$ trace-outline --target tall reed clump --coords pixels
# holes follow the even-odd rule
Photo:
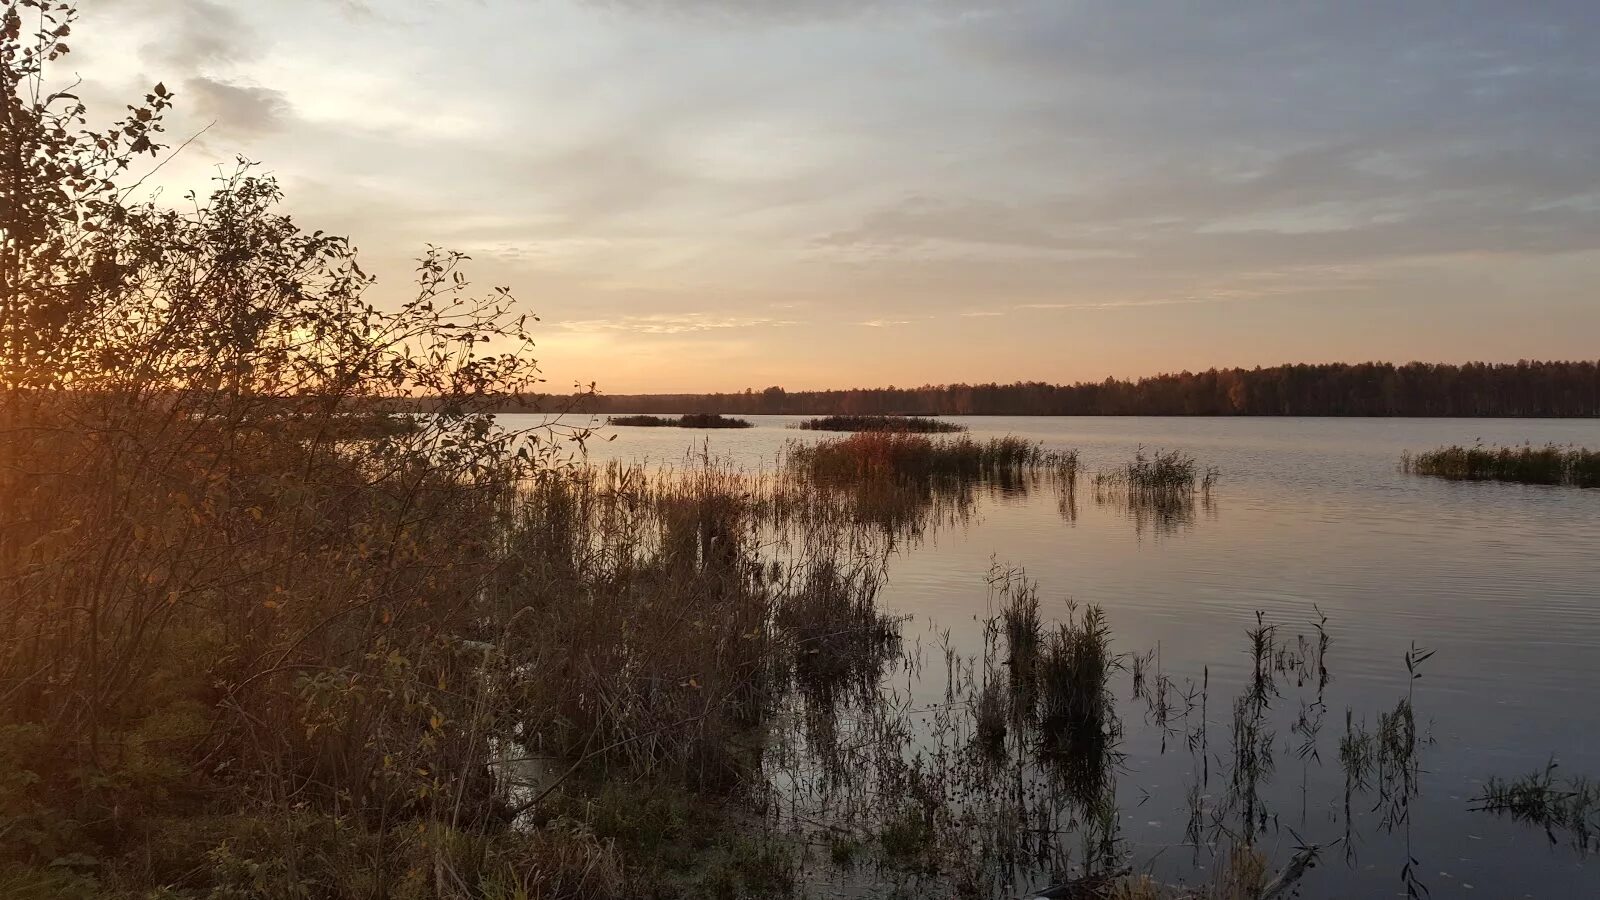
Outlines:
[[[742,500],[713,468],[670,482],[650,479],[640,470],[615,466],[577,478],[545,479],[519,506],[517,523],[505,539],[511,555],[492,591],[506,632],[481,637],[516,661],[503,689],[517,722],[515,744],[532,753],[567,758],[591,772],[621,769],[706,787],[730,786],[741,778],[741,763],[727,754],[722,738],[761,719],[767,685],[763,657],[769,648],[772,597],[762,568],[749,554],[751,524]]]
[[[1157,452],[1150,456],[1140,447],[1133,460],[1119,467],[1097,473],[1094,480],[1096,502],[1123,508],[1129,515],[1141,533],[1147,525],[1153,525],[1158,533],[1169,533],[1194,522],[1197,505],[1210,509],[1211,492],[1221,474],[1214,468],[1201,469],[1193,457],[1178,451]]]
[[[1193,457],[1176,450],[1147,455],[1141,447],[1132,461],[1120,467],[1096,473],[1095,482],[1096,489],[1117,491],[1135,499],[1188,495],[1209,491],[1221,475],[1216,468],[1201,469]]]
[[[999,583],[1001,596],[1000,617],[1007,655],[1005,661],[1010,673],[1011,693],[1016,700],[1018,714],[1031,719],[1037,701],[1040,672],[1040,662],[1044,639],[1037,585],[1016,572],[991,573],[991,584]]]
[[[1479,444],[1471,447],[1451,446],[1412,455],[1408,452],[1402,456],[1402,468],[1404,472],[1453,480],[1487,480],[1550,485],[1565,485],[1581,487],[1600,487],[1600,451],[1550,444],[1537,448],[1530,444],[1517,447],[1489,447]]]
[[[868,568],[845,572],[833,561],[816,561],[794,575],[800,589],[790,592],[775,612],[774,625],[790,643],[793,674],[804,696],[826,703],[848,689],[868,694],[875,688],[884,666],[900,649],[899,623],[878,610],[875,599],[880,586],[879,575]]]
[[[1046,634],[1038,664],[1039,731],[1043,758],[1065,775],[1074,795],[1087,805],[1098,801],[1106,790],[1116,743],[1121,737],[1121,724],[1117,716],[1110,681],[1119,664],[1110,647],[1110,630],[1099,607],[1091,605],[1079,612],[1070,609],[1068,619]]]
[[[917,433],[957,433],[967,431],[967,426],[934,418],[917,416],[862,415],[833,415],[811,419],[798,423],[795,427],[806,430],[858,432],[879,431]]]
[[[939,476],[977,478],[1029,472],[1055,471],[1077,475],[1077,455],[1075,451],[1049,451],[1041,445],[1011,436],[979,441],[970,438],[938,439],[898,432],[861,432],[845,438],[826,440],[810,445],[791,442],[786,451],[786,465],[809,475],[830,478],[932,477]]]

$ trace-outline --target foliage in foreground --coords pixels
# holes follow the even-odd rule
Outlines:
[[[1471,447],[1451,446],[1402,457],[1402,469],[1407,472],[1453,480],[1487,480],[1549,485],[1566,485],[1580,487],[1600,487],[1600,451],[1551,444],[1541,447],[1526,445],[1515,447],[1487,447],[1480,444]]]
[[[75,95],[52,90],[45,71],[67,51],[71,9],[7,0],[0,27],[0,565],[0,893],[9,896],[404,898],[727,896],[780,883],[785,872],[758,847],[726,847],[717,866],[660,866],[659,843],[606,816],[601,789],[680,792],[705,830],[746,786],[753,761],[738,736],[763,718],[792,636],[770,624],[807,591],[869,589],[818,540],[776,567],[755,556],[758,506],[745,485],[708,466],[692,477],[649,479],[636,470],[589,473],[570,462],[586,435],[553,425],[522,432],[499,428],[489,410],[540,382],[524,320],[505,290],[474,291],[458,254],[432,250],[419,261],[415,296],[391,310],[366,300],[370,283],[347,240],[303,229],[277,211],[278,185],[245,164],[178,209],[133,196],[140,160],[156,153],[171,92],[159,84],[120,123],[96,132]],[[428,416],[384,415],[426,397]]]

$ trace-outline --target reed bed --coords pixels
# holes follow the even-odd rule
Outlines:
[[[1049,472],[1075,479],[1078,469],[1077,451],[1050,451],[1039,444],[1009,436],[980,441],[969,438],[939,439],[898,432],[861,432],[845,438],[826,440],[809,445],[791,441],[785,452],[785,465],[812,477],[848,479],[862,478],[929,477],[978,478]]]
[[[1133,460],[1119,467],[1097,473],[1094,482],[1097,489],[1117,491],[1131,497],[1169,495],[1188,495],[1209,492],[1220,476],[1219,470],[1212,468],[1202,469],[1193,457],[1176,450],[1148,454],[1140,447]]]
[[[1148,453],[1141,447],[1130,462],[1118,467],[1098,472],[1094,479],[1094,496],[1098,503],[1122,508],[1133,521],[1136,531],[1142,534],[1149,528],[1159,535],[1171,534],[1195,522],[1198,509],[1213,511],[1212,491],[1220,476],[1216,468],[1202,468],[1193,457],[1178,451]]]
[[[628,427],[672,427],[698,429],[741,428],[753,427],[751,423],[747,420],[715,414],[687,414],[676,418],[645,415],[616,416],[607,418],[607,424]]]
[[[1404,472],[1452,480],[1501,481],[1531,484],[1600,487],[1600,451],[1549,444],[1539,448],[1530,444],[1514,447],[1478,445],[1469,447],[1451,446],[1415,454],[1403,453],[1401,465]]]
[[[824,417],[814,418],[798,423],[795,427],[805,430],[850,432],[957,433],[967,431],[967,426],[930,417],[913,416],[865,415],[833,415]]]

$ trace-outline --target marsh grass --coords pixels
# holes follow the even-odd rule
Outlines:
[[[854,432],[954,433],[967,431],[967,426],[934,418],[914,416],[860,415],[833,415],[815,418],[798,423],[794,427],[804,430]]]
[[[1402,455],[1401,467],[1404,472],[1452,480],[1499,481],[1546,485],[1565,485],[1579,487],[1600,487],[1600,451],[1549,444],[1539,448],[1530,444],[1514,447],[1476,445],[1470,447],[1450,446],[1413,455],[1408,452]]]
[[[1201,468],[1193,457],[1176,450],[1149,454],[1141,446],[1132,460],[1122,466],[1098,472],[1093,481],[1096,502],[1121,508],[1132,518],[1138,533],[1152,528],[1157,534],[1171,534],[1180,528],[1195,523],[1197,508],[1212,510],[1212,491],[1221,476],[1216,468]]]
[[[628,427],[673,427],[697,429],[744,428],[753,427],[751,423],[747,420],[715,414],[686,414],[679,417],[664,417],[649,415],[614,416],[607,419],[607,424]]]
[[[991,569],[990,585],[999,585],[1000,609],[1006,655],[1005,664],[1009,671],[1012,695],[1016,700],[1017,714],[1025,718],[1031,718],[1037,705],[1041,653],[1044,637],[1037,586],[1019,572]]]
[[[1157,496],[1167,494],[1191,494],[1210,491],[1220,476],[1220,471],[1214,468],[1201,469],[1194,458],[1177,450],[1147,454],[1141,447],[1136,453],[1135,458],[1122,466],[1097,473],[1094,484],[1097,488],[1122,492],[1130,496]]]
[[[1111,679],[1120,663],[1110,649],[1110,631],[1102,611],[1093,604],[1078,611],[1069,607],[1068,618],[1046,633],[1038,661],[1038,693],[1041,748],[1048,756],[1086,759],[1092,768],[1120,735],[1120,725],[1115,718]]]
[[[982,752],[995,759],[1003,758],[1006,753],[1006,744],[1009,731],[1009,724],[1013,718],[1013,708],[1004,680],[992,679],[984,683],[973,706],[974,726],[974,743]]]
[[[1013,476],[1028,473],[1052,473],[1075,479],[1079,467],[1076,451],[1049,451],[1040,444],[1009,436],[980,441],[969,438],[938,439],[900,432],[861,432],[845,438],[824,440],[814,444],[792,443],[786,448],[785,464],[814,477],[834,478],[929,477],[976,478]]]
[[[774,614],[774,625],[788,640],[793,672],[802,693],[824,704],[842,691],[852,689],[865,693],[873,691],[888,661],[899,652],[900,622],[880,612],[875,602],[879,584],[876,573],[869,568],[842,573],[833,562],[814,563],[804,575],[801,589],[790,592]]]

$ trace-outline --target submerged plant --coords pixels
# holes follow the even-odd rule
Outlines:
[[[1473,810],[1497,813],[1542,828],[1553,845],[1558,842],[1558,835],[1565,834],[1579,853],[1588,853],[1600,828],[1600,785],[1583,776],[1557,778],[1557,765],[1553,759],[1544,769],[1510,781],[1493,775],[1487,782],[1482,793],[1471,801]]]

